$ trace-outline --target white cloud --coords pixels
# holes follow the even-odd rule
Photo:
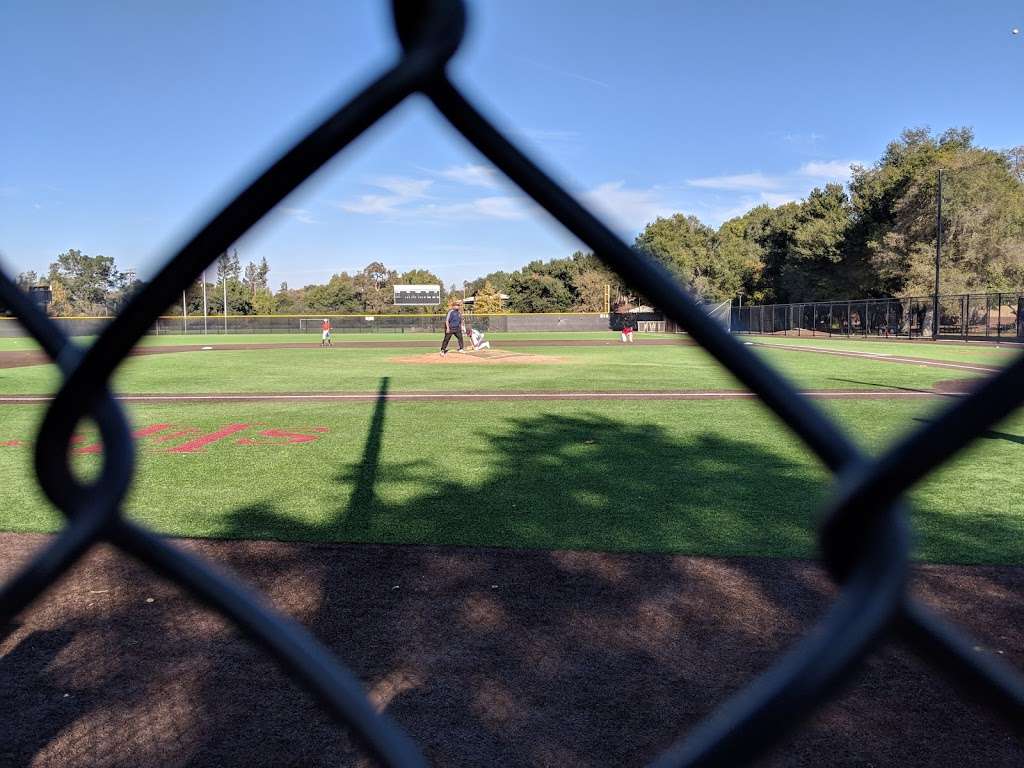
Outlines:
[[[860,165],[859,161],[853,160],[833,160],[831,161],[823,161],[809,162],[802,165],[798,171],[799,175],[820,179],[832,180],[846,182],[851,176],[851,165]]]
[[[779,206],[791,202],[798,201],[807,195],[788,192],[762,192],[760,196],[760,201],[756,204],[767,204],[773,207]]]
[[[628,188],[623,181],[619,180],[603,183],[581,194],[584,202],[592,207],[604,218],[610,221],[623,231],[635,232],[659,216],[664,217],[670,216],[678,210],[663,199],[662,192],[658,187],[640,188]]]
[[[283,210],[288,216],[301,223],[306,224],[311,224],[316,223],[316,221],[309,210],[300,208],[290,208],[286,207]]]
[[[756,190],[766,190],[777,189],[783,183],[779,177],[767,176],[759,172],[753,172],[744,174],[727,175],[689,179],[686,184],[694,187],[712,189],[733,191]]]
[[[503,220],[519,220],[525,218],[528,210],[526,199],[509,196],[487,196],[464,202],[445,204],[436,204],[426,205],[410,210],[411,214],[429,218],[452,219],[492,218]]]
[[[462,166],[452,166],[437,173],[444,178],[468,186],[476,186],[488,188],[494,188],[498,186],[498,174],[495,168],[488,165],[476,164],[470,164]]]
[[[394,213],[408,203],[426,197],[427,190],[433,184],[432,180],[395,176],[391,177],[379,177],[369,184],[390,194],[376,194],[362,195],[355,199],[339,203],[339,207],[346,212],[369,215]]]

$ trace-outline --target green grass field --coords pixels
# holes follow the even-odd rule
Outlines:
[[[963,344],[935,343],[928,341],[874,341],[838,338],[830,339],[790,336],[737,336],[739,340],[755,342],[759,345],[784,345],[869,353],[879,355],[900,356],[966,363],[976,363],[986,365],[1004,365],[1024,351],[1018,346],[993,346],[974,343]]]
[[[360,392],[375,391],[381,376],[389,376],[394,391],[543,391],[706,390],[739,388],[735,380],[701,348],[692,346],[609,346],[603,347],[516,347],[514,352],[554,358],[559,364],[426,365],[397,362],[393,358],[430,354],[431,349],[413,348],[225,350],[178,352],[134,357],[124,362],[115,379],[115,389],[127,393]],[[938,381],[973,377],[978,373],[761,348],[752,349],[803,389],[868,390],[889,387],[930,390]],[[54,391],[59,379],[53,365],[0,369],[0,394],[44,394]]]
[[[132,516],[164,533],[185,536],[676,552],[712,555],[813,556],[817,510],[829,491],[829,476],[777,420],[755,401],[563,401],[509,402],[271,402],[131,404],[128,409],[139,437],[139,471],[127,507]],[[288,349],[170,353],[132,358],[115,381],[122,392],[376,392],[386,376],[389,391],[494,391],[695,390],[736,388],[737,384],[698,347],[518,347],[516,352],[562,357],[562,364],[421,365],[393,362],[395,356],[430,352],[422,349]],[[1016,414],[914,490],[911,496],[916,557],[933,562],[1024,564],[1024,483],[1018,470],[1024,445],[1024,414]],[[970,373],[882,361],[753,348],[802,388],[853,390],[887,388],[928,389],[941,380],[967,377]],[[0,408],[0,480],[5,490],[0,530],[54,531],[61,523],[34,484],[30,443],[43,406],[3,404]],[[876,455],[900,433],[917,427],[950,401],[932,398],[917,400],[862,400],[818,402],[869,452]],[[58,383],[51,365],[0,370],[0,393],[46,393]],[[90,448],[95,432],[86,424],[75,447],[81,472],[95,472],[101,457]]]

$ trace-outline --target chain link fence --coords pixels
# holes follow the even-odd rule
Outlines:
[[[388,334],[427,333],[440,334],[444,332],[445,314],[363,315],[312,314],[308,315],[216,316],[159,316],[146,332],[151,335],[168,335],[183,336],[266,334],[310,334],[319,338],[322,319],[329,319],[334,334],[384,333]],[[666,317],[659,312],[615,313],[523,313],[478,314],[470,312],[464,314],[466,322],[485,331],[523,333],[619,331],[626,318],[645,325],[644,330],[661,333],[666,330]],[[53,323],[67,336],[91,336],[101,333],[110,322],[107,318],[52,318]],[[0,337],[25,336],[25,329],[16,319],[0,318]]]
[[[934,295],[902,298],[862,299],[733,307],[731,325],[734,333],[743,333],[794,336],[843,336],[931,338],[933,334]],[[939,338],[994,341],[1024,342],[1024,294],[1016,292],[980,294],[947,294],[939,296]]]
[[[40,487],[67,519],[62,531],[0,590],[0,623],[10,623],[98,542],[107,542],[135,557],[223,615],[260,646],[316,698],[333,718],[347,726],[371,756],[389,766],[424,766],[422,751],[388,716],[374,710],[355,676],[301,627],[271,611],[265,599],[122,515],[122,504],[134,473],[134,448],[127,417],[107,386],[114,371],[157,318],[151,308],[169,306],[203,269],[313,173],[413,93],[423,93],[446,120],[503,173],[699,343],[782,419],[837,477],[833,496],[824,512],[819,541],[823,563],[839,587],[838,596],[820,621],[797,645],[654,762],[658,766],[730,766],[750,762],[806,720],[881,643],[901,640],[966,693],[986,702],[1019,733],[1024,722],[1024,681],[1016,671],[982,651],[956,628],[929,611],[908,593],[909,542],[902,494],[1024,401],[1024,359],[1019,359],[916,432],[905,437],[876,459],[863,454],[844,432],[716,322],[654,261],[632,250],[510,142],[447,77],[446,64],[461,44],[466,12],[460,0],[395,0],[393,7],[402,52],[397,61],[266,168],[187,242],[84,352],[69,344],[67,336],[4,274],[0,274],[0,300],[12,309],[59,367],[65,379],[41,422],[35,445],[35,469]],[[104,446],[103,465],[95,479],[82,480],[71,470],[69,445],[77,425],[88,417],[98,425]]]

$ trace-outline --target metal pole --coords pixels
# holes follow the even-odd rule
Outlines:
[[[997,296],[997,338],[997,339],[1001,338],[1001,311],[1002,305],[1001,292]]]
[[[935,273],[933,307],[932,339],[937,341],[939,333],[939,306],[940,272],[942,233],[942,168],[937,171],[936,218],[936,244]]]
[[[183,333],[187,335],[187,317],[186,294],[183,289],[182,296],[183,318]]]
[[[226,284],[227,276],[225,273],[222,280],[223,288],[223,306],[224,328],[225,336],[228,332],[227,309],[227,295]]]
[[[208,333],[208,315],[207,292],[207,287],[206,272],[204,268],[202,275],[203,287],[203,307],[204,329],[204,335]]]

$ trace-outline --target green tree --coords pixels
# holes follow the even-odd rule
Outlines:
[[[23,290],[27,292],[31,288],[39,284],[39,277],[35,271],[29,270],[18,274],[16,281],[17,285]]]
[[[347,313],[358,312],[362,307],[363,298],[359,293],[354,279],[346,273],[333,275],[326,285],[315,285],[307,286],[304,290],[304,297],[306,309],[311,312],[338,313]]]
[[[515,312],[556,312],[569,310],[573,302],[573,295],[563,282],[551,276],[536,273],[528,274],[519,273],[512,276],[509,287],[509,308]]]
[[[575,301],[573,307],[574,311],[587,312],[605,312],[605,295],[607,287],[610,295],[610,284],[607,276],[603,271],[591,269],[581,272],[574,277],[573,282],[575,290]]]
[[[362,304],[362,311],[372,314],[384,313],[393,305],[393,285],[397,276],[397,272],[388,269],[383,263],[375,261],[369,264],[352,278],[354,286]]]
[[[217,260],[217,283],[220,284],[226,279],[233,279],[237,280],[241,278],[241,268],[237,250],[236,248],[232,253],[226,252],[220,255]]]
[[[268,289],[259,289],[254,295],[252,299],[252,305],[253,313],[257,315],[268,315],[273,314],[276,308],[276,303],[273,295]]]
[[[1015,162],[1016,152],[1002,153],[974,146],[972,132],[966,128],[950,129],[937,136],[924,127],[905,131],[898,140],[890,143],[881,159],[873,167],[856,169],[850,186],[856,224],[852,247],[863,251],[873,273],[878,292],[886,294],[924,294],[932,292],[936,229],[935,220],[938,169],[943,169],[943,291],[994,290],[1019,287],[1024,271],[1024,190]]]
[[[817,300],[846,295],[854,295],[859,287],[850,274],[851,265],[847,249],[847,235],[851,222],[851,211],[848,197],[840,184],[829,184],[823,189],[816,188],[799,204],[791,223],[786,257],[779,274],[778,294],[786,300]]]
[[[467,291],[471,294],[475,295],[483,286],[485,282],[490,282],[495,291],[508,294],[511,274],[504,271],[496,271],[488,274],[471,282],[467,283]]]
[[[73,312],[81,314],[96,314],[105,313],[110,307],[108,300],[111,294],[123,288],[125,281],[123,274],[117,270],[113,258],[100,255],[91,257],[74,248],[58,255],[57,260],[49,265],[49,282],[60,281],[66,291]]]
[[[700,222],[697,217],[676,214],[668,218],[658,218],[647,226],[636,239],[634,247],[649,254],[667,267],[685,287],[699,295],[717,296],[723,294],[728,295],[729,287],[734,282],[724,268],[728,265],[716,263],[714,256],[714,230]]]

